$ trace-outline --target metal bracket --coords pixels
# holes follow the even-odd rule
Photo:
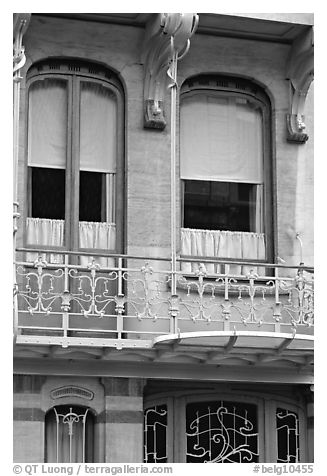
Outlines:
[[[19,74],[20,69],[24,66],[26,59],[25,54],[25,50],[22,43],[23,36],[27,30],[31,15],[30,13],[18,13],[14,15],[13,32],[13,68],[14,80],[15,82],[20,81],[21,78]]]
[[[152,16],[147,26],[143,48],[142,61],[144,64],[145,73],[144,90],[144,127],[162,130],[166,127],[166,122],[164,108],[168,68],[175,52],[177,51],[180,60],[189,46],[189,40],[196,30],[198,22],[198,15],[194,13],[157,13]],[[173,38],[173,47],[172,49],[171,38]]]

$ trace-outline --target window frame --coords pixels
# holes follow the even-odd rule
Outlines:
[[[264,393],[254,393],[249,389],[248,393],[238,391],[232,392],[227,390],[217,391],[210,393],[204,393],[198,390],[194,390],[192,394],[186,391],[182,391],[158,395],[158,397],[150,396],[144,399],[144,411],[151,406],[167,404],[167,463],[186,463],[186,407],[188,403],[212,401],[212,400],[238,402],[253,404],[257,406],[258,438],[258,446],[259,450],[258,463],[277,463],[277,437],[276,414],[277,408],[282,407],[283,409],[297,413],[299,422],[299,446],[300,458],[298,463],[306,463],[308,455],[305,416],[304,406],[299,403],[296,403],[288,397],[273,395],[275,396],[268,395]]]
[[[122,84],[115,73],[106,66],[93,62],[68,58],[50,58],[35,63],[28,69],[26,84],[26,115],[24,181],[24,188],[23,193],[27,201],[23,216],[24,233],[23,238],[24,247],[32,250],[36,248],[60,251],[75,251],[106,253],[123,253],[124,246],[125,179],[124,141],[125,137],[124,126],[125,117],[124,108],[124,92]],[[29,90],[32,84],[47,79],[61,79],[67,82],[67,122],[66,127],[67,135],[65,181],[65,243],[63,247],[55,246],[34,245],[27,243],[26,222],[29,212],[31,185],[31,177],[28,168],[29,98]],[[116,157],[115,213],[116,235],[116,248],[111,250],[98,248],[80,248],[79,243],[78,229],[79,217],[79,178],[80,166],[79,145],[80,108],[79,101],[82,81],[89,83],[100,84],[114,94],[117,106]]]
[[[199,75],[185,80],[180,89],[179,104],[179,120],[181,126],[181,110],[183,106],[183,98],[188,97],[192,97],[201,94],[216,95],[222,97],[234,97],[248,99],[256,108],[260,108],[262,115],[262,138],[263,142],[262,147],[263,172],[262,213],[262,221],[266,243],[266,258],[261,262],[274,262],[275,252],[275,205],[273,197],[273,192],[275,184],[274,175],[274,166],[272,148],[272,108],[270,100],[264,89],[254,82],[242,77],[232,76],[211,75]],[[184,187],[185,180],[180,177],[180,227],[183,228],[184,218]],[[181,155],[181,137],[179,133],[179,149]],[[237,261],[247,261],[238,258]]]

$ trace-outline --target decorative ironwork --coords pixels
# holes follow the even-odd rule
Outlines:
[[[167,419],[168,415],[167,410],[167,405],[156,405],[145,410],[144,417],[144,463],[167,463],[167,426],[168,422]]]
[[[257,410],[256,405],[221,401],[217,403],[213,401],[211,402],[205,402],[188,404],[186,408],[186,427],[187,447],[186,462],[191,463],[253,463],[258,461],[258,437]]]
[[[289,315],[293,327],[295,328],[299,325],[312,326],[314,321],[314,282],[313,277],[304,276],[304,270],[300,268],[293,282],[287,284],[285,281],[281,281],[280,286],[282,290],[286,290],[288,294],[288,298],[283,307],[285,312]]]
[[[141,267],[140,271],[128,271],[124,272],[123,277],[124,282],[128,290],[126,301],[129,305],[129,312],[132,311],[139,320],[150,318],[149,319],[155,320],[161,317],[168,316],[168,303],[167,286],[170,278],[165,274],[155,273],[152,266],[151,267],[147,261],[145,265]]]
[[[113,310],[110,304],[115,303],[116,286],[115,285],[118,276],[117,271],[113,270],[102,274],[100,265],[96,263],[95,259],[93,258],[87,267],[90,272],[86,274],[76,269],[70,269],[68,274],[71,281],[71,288],[76,291],[71,292],[71,302],[77,304],[77,312],[79,311],[84,317],[95,316],[100,318],[112,314]]]
[[[71,330],[116,332],[119,338],[132,329],[125,326],[126,322],[132,323],[133,331],[142,333],[146,322],[153,322],[153,326],[146,329],[150,334],[175,333],[202,330],[252,330],[262,328],[271,332],[284,332],[295,333],[299,327],[309,327],[313,326],[314,307],[314,285],[312,269],[300,266],[295,276],[279,276],[278,272],[281,267],[285,275],[286,266],[279,265],[270,276],[261,276],[251,270],[247,276],[240,276],[229,273],[208,275],[202,265],[197,271],[184,276],[181,271],[169,270],[169,261],[152,259],[148,262],[135,257],[108,257],[99,259],[91,256],[87,267],[70,263],[66,253],[64,263],[48,263],[46,259],[50,252],[42,252],[34,262],[16,262],[17,283],[15,290],[18,307],[18,332],[28,326],[30,335],[34,326],[46,334],[46,328],[61,330],[66,337]],[[109,263],[105,267],[101,266],[103,262]],[[260,263],[260,270],[266,266]]]
[[[73,463],[90,461],[90,453],[92,453],[92,448],[87,448],[88,440],[92,441],[92,439],[93,425],[86,425],[91,422],[92,418],[88,408],[78,407],[73,407],[59,406],[54,408],[49,413],[46,420],[47,456],[48,462],[55,462],[59,463],[66,462]]]
[[[35,270],[21,266],[17,266],[18,295],[20,302],[20,309],[26,309],[32,315],[37,312],[44,313],[48,315],[55,310],[56,302],[60,303],[61,298],[61,294],[63,290],[63,281],[64,273],[63,269],[49,270],[47,262],[40,256],[34,263]]]
[[[297,414],[281,408],[277,408],[276,413],[277,437],[277,463],[296,463],[300,461],[299,436],[299,419]]]

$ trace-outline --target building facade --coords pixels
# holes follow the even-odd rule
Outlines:
[[[313,462],[313,15],[304,14],[79,14],[14,14],[14,159],[15,169],[14,224],[14,458],[15,462],[110,462],[187,463]]]

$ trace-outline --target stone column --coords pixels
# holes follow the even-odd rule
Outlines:
[[[136,378],[103,378],[102,380],[105,390],[105,414],[103,418],[105,422],[105,462],[112,463],[138,463],[143,462],[143,388],[145,384],[145,380]]]

